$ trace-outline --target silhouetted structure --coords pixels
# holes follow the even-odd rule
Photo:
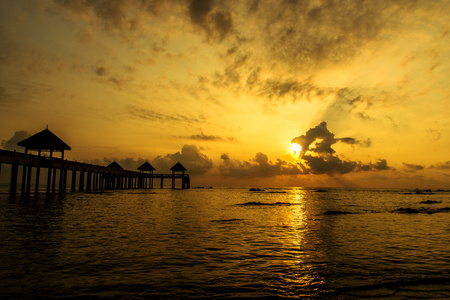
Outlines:
[[[25,147],[25,153],[28,153],[28,150],[38,151],[38,155],[39,157],[42,151],[50,151],[50,157],[52,157],[53,152],[61,152],[61,159],[64,159],[64,150],[71,150],[71,147],[69,146],[52,132],[47,128],[42,131],[19,142],[18,145]]]
[[[153,172],[155,169],[154,167],[147,162],[144,163],[137,169],[141,172],[147,172],[149,173],[151,177],[149,178],[150,180],[150,188],[153,188]],[[145,186],[147,184],[146,180],[148,180],[145,178],[141,180],[144,180],[145,182],[141,183]]]
[[[176,172],[181,172],[182,182],[182,189],[189,188],[190,188],[190,182],[189,180],[185,180],[185,174],[186,168],[179,162],[178,162],[170,169],[172,172],[172,188],[175,188],[175,176]]]
[[[185,174],[186,169],[179,163],[172,167],[172,174],[153,174],[155,169],[147,162],[138,168],[140,172],[131,171],[125,170],[115,161],[106,167],[64,160],[64,150],[71,150],[71,148],[47,128],[46,129],[18,143],[18,145],[25,147],[25,153],[18,153],[14,151],[0,150],[0,172],[2,163],[11,164],[10,194],[15,194],[17,189],[18,169],[21,165],[23,169],[22,180],[22,191],[29,193],[31,189],[31,181],[34,167],[35,169],[35,189],[37,193],[39,189],[40,169],[43,167],[48,169],[47,182],[47,193],[56,191],[57,180],[56,179],[59,171],[59,192],[62,193],[66,191],[68,170],[72,172],[71,181],[71,192],[75,192],[78,178],[78,191],[85,191],[112,189],[153,188],[153,178],[161,178],[161,188],[163,188],[163,178],[172,178],[172,188],[175,188],[175,178],[182,178],[182,189],[190,188],[190,179],[188,174]],[[53,157],[53,152],[61,152],[61,158]],[[49,151],[50,155],[48,157],[40,155],[44,151]],[[38,151],[38,156],[28,153],[29,150]],[[181,171],[183,174],[174,174]],[[150,179],[150,187],[147,180]],[[148,174],[143,172],[148,170]]]
[[[138,168],[139,171],[143,172],[147,171],[151,173],[156,169],[147,162],[146,162],[139,167]]]
[[[114,161],[107,166],[109,168],[111,168],[120,170],[124,170],[122,166],[121,166],[115,161]]]
[[[69,146],[52,132],[48,129],[48,125],[47,128],[19,142],[18,145],[25,147],[25,154],[27,154],[29,150],[38,151],[38,155],[40,157],[42,152],[49,152],[49,159],[52,159],[53,152],[61,152],[61,159],[64,160],[64,150],[71,150],[71,147]],[[23,165],[22,184],[22,191],[26,190],[28,193],[31,188],[32,164],[29,165]],[[52,169],[50,165],[48,168],[47,184],[48,192],[50,191],[50,182],[53,191],[56,189],[56,169]],[[40,167],[36,167],[36,177],[35,188],[37,192],[39,184],[40,172]],[[16,186],[17,174],[13,174],[12,179],[15,178],[10,186],[11,192],[15,193]],[[12,173],[17,172],[17,165],[13,163],[12,169]],[[60,172],[60,183],[62,180],[63,172]],[[53,181],[52,178],[52,170],[53,172]]]

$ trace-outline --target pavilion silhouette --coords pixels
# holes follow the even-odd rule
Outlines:
[[[171,168],[172,174],[154,174],[155,168],[147,162],[142,165],[138,168],[139,172],[135,171],[125,170],[115,161],[106,167],[102,166],[66,160],[64,158],[64,151],[72,150],[70,146],[49,130],[47,125],[47,128],[19,142],[18,145],[25,148],[25,153],[19,153],[15,151],[0,150],[0,173],[2,164],[11,164],[10,194],[15,194],[17,189],[18,169],[22,165],[22,192],[30,193],[33,173],[35,177],[35,191],[39,192],[40,169],[45,167],[48,171],[47,176],[47,193],[56,192],[57,177],[59,177],[58,189],[60,193],[64,193],[66,190],[68,175],[68,171],[71,171],[71,192],[75,192],[77,183],[78,182],[78,191],[89,191],[113,189],[153,188],[153,179],[160,179],[162,188],[164,187],[163,182],[163,178],[172,179],[172,188],[175,188],[175,180],[179,178],[182,182],[181,189],[190,188],[190,179],[189,175],[185,173],[187,169],[178,162]],[[61,152],[61,158],[52,156],[57,152]],[[49,152],[48,156],[42,156],[42,152]],[[37,151],[37,155],[28,152]]]

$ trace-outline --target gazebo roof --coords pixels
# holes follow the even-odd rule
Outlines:
[[[71,150],[71,147],[69,146],[53,133],[47,128],[42,131],[19,142],[18,145],[26,148],[32,150],[45,150],[58,151]]]
[[[111,168],[123,170],[123,166],[122,168],[116,161],[114,161],[106,167]]]
[[[143,164],[139,167],[138,166],[138,170],[143,171],[154,171],[155,169],[154,167],[147,162],[146,162]]]
[[[180,162],[176,162],[178,163],[176,164],[169,170],[174,171],[186,171],[186,169],[183,165],[182,166]]]

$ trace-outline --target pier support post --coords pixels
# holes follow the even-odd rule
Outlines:
[[[40,167],[37,167],[36,170],[35,188],[35,192],[37,193],[39,192],[39,188],[40,172]]]
[[[160,187],[162,190],[163,186],[163,176],[161,176],[161,180]]]
[[[31,186],[32,172],[32,165],[31,163],[28,167],[27,179],[26,182],[27,180],[26,187],[26,193],[29,194],[31,190]]]
[[[67,170],[65,167],[63,170],[63,190],[64,194],[66,192],[67,184]]]
[[[100,190],[104,190],[104,175],[103,173],[99,173],[98,176],[99,179],[97,180],[99,181],[98,184],[98,189]]]
[[[11,195],[16,193],[17,185],[18,166],[18,165],[15,161],[12,165],[11,170],[10,190]]]
[[[65,192],[64,188],[65,184],[64,183],[64,166],[62,166],[60,170],[59,168],[59,191],[60,193]]]
[[[65,193],[66,191],[67,172],[67,171],[63,166],[60,170],[59,192],[61,193]]]
[[[83,191],[84,189],[84,172],[82,169],[80,172],[79,190],[79,191]]]
[[[55,193],[56,189],[56,176],[57,168],[53,168],[52,186],[52,192]]]
[[[87,179],[86,190],[89,191],[91,190],[92,177],[92,173],[93,172],[89,171],[87,173]]]
[[[48,167],[47,182],[47,192],[49,195],[51,187],[52,169],[51,166]]]
[[[22,167],[22,182],[21,186],[22,192],[25,192],[26,185],[27,171],[27,167],[28,166],[24,165]]]
[[[76,170],[74,170],[76,169],[72,170],[71,186],[71,192],[75,192],[76,190]]]

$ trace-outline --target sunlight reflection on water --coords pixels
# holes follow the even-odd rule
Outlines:
[[[120,191],[94,194],[84,193],[71,194],[61,197],[30,199],[9,199],[4,195],[0,196],[0,235],[3,255],[0,259],[0,289],[6,298],[37,296],[56,297],[70,296],[183,298],[257,296],[321,297],[379,295],[388,291],[394,296],[406,293],[400,288],[433,283],[437,284],[431,295],[449,295],[448,289],[441,287],[448,285],[450,256],[448,250],[450,215],[443,210],[450,205],[448,191],[430,195],[406,195],[397,190],[359,190],[331,189],[325,192],[299,188],[287,189],[270,189],[253,193],[246,189],[221,189]],[[425,213],[407,214],[395,213],[398,208],[426,209]],[[430,197],[438,203],[432,205],[420,203]]]

